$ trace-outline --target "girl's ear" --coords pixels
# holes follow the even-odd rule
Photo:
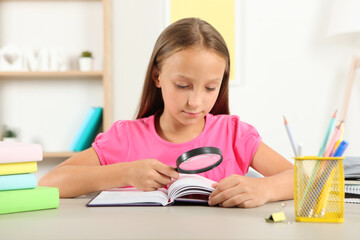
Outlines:
[[[161,86],[160,87],[159,74],[157,68],[154,66],[152,70],[152,78],[154,82],[156,87],[160,88]]]

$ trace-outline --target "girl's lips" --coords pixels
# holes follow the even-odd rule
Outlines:
[[[197,113],[189,112],[184,111],[185,115],[192,118],[199,117],[197,116],[201,115],[201,112],[195,112]]]

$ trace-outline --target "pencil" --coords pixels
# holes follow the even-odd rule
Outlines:
[[[297,148],[297,144],[295,142],[292,132],[286,119],[284,115],[283,118],[284,116],[284,124],[289,138],[293,151],[295,155],[295,157],[298,156]]]
[[[336,142],[340,137],[341,133],[341,129],[344,123],[342,120],[339,125],[337,127],[327,147],[323,156],[325,157],[329,157],[334,148]]]
[[[326,146],[332,130],[333,130],[336,120],[337,111],[336,109],[331,119],[324,139],[319,152],[318,157],[322,157],[324,154]]]
[[[317,202],[315,209],[315,217],[323,217],[325,216],[327,204],[330,193],[331,185],[332,185],[334,176],[336,171],[336,167],[338,166],[338,162],[333,160],[323,160],[326,161],[330,161],[326,164],[324,172],[317,183],[314,184],[314,186],[318,186],[320,192],[320,194],[316,197],[319,192],[314,192]],[[321,182],[324,182],[322,186]]]

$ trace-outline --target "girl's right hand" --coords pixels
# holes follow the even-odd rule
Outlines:
[[[129,166],[128,171],[126,175],[128,184],[140,190],[147,191],[154,191],[158,189],[158,188],[162,188],[166,185],[171,184],[172,178],[177,179],[179,175],[175,168],[168,166],[159,161],[155,159],[145,159],[143,160],[137,160],[132,162],[128,162]]]

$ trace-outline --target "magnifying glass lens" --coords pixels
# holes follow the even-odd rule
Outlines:
[[[204,168],[207,168],[215,164],[220,160],[221,156],[217,154],[202,154],[190,158],[183,162],[179,164],[179,167],[184,170],[196,170]]]
[[[177,166],[176,170],[180,173],[194,174],[203,172],[208,171],[216,167],[221,163],[223,159],[222,157],[221,150],[215,147],[202,147],[193,149],[181,155],[177,160]]]

